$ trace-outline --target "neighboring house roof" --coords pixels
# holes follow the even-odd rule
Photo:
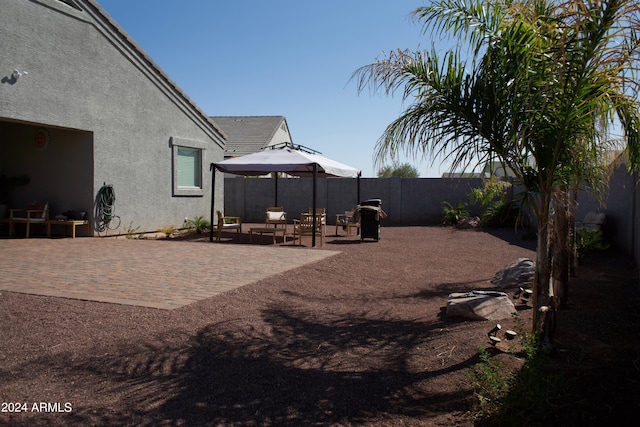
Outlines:
[[[124,42],[128,45],[131,50],[141,58],[145,68],[155,74],[164,84],[167,89],[184,102],[184,106],[195,114],[201,122],[221,138],[225,138],[224,133],[178,86],[143,50],[101,7],[96,0],[59,0],[78,10],[83,10],[84,3],[89,6],[85,11],[97,18],[102,18],[108,25],[111,30],[116,32]],[[124,52],[125,56],[128,53]]]
[[[493,161],[491,162],[487,162],[483,171],[486,177],[492,175],[502,178],[513,178],[516,176],[513,170],[507,166],[506,168],[500,161]],[[614,167],[625,162],[626,157],[625,156],[626,150],[619,148],[620,144],[619,143],[617,148],[607,149],[603,154],[603,163],[609,167]],[[528,156],[527,162],[529,166],[534,167],[536,163],[532,156]]]
[[[489,174],[488,173],[478,172],[447,172],[442,174],[441,178],[488,178]]]
[[[293,143],[286,120],[285,116],[212,116],[211,118],[222,130],[226,136],[226,144],[225,157],[237,157],[261,151],[265,147],[285,142]]]

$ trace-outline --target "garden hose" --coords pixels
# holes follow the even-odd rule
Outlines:
[[[115,193],[112,185],[103,184],[98,193],[98,214],[100,219],[100,223],[99,227],[100,231],[104,231],[108,229],[114,229],[120,225],[120,221],[117,221],[118,223],[115,227],[111,228],[110,225],[113,219],[116,218],[119,220],[119,217],[115,215]]]

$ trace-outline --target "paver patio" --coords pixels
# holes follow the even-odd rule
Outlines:
[[[74,239],[37,239],[0,239],[0,290],[33,294],[166,309],[174,309],[219,294],[272,275],[335,255],[338,251],[260,245],[196,243],[154,240],[84,238]]]

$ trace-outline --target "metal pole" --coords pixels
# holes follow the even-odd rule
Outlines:
[[[318,167],[317,163],[313,163],[313,189],[312,214],[313,222],[312,220],[313,225],[312,238],[312,247],[316,247],[316,226],[317,222],[316,209],[316,196],[317,188],[316,184],[317,178],[317,167]]]
[[[278,205],[278,172],[274,172],[275,176],[275,202],[274,207],[277,207]]]
[[[275,176],[275,202],[273,206],[278,208],[278,172],[274,172]],[[273,229],[277,228],[277,224],[273,224]],[[286,225],[285,223],[285,227],[286,229]]]
[[[210,212],[210,221],[209,242],[213,242],[214,215],[215,188],[215,179],[216,169],[213,162],[210,166],[210,170],[212,173],[211,195]]]

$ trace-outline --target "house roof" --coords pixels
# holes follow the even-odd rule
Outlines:
[[[282,130],[289,135],[289,142],[291,142],[288,127],[284,116],[212,116],[211,118],[222,130],[226,136],[226,155],[235,157],[254,153],[260,151],[267,146],[273,143],[279,143],[284,141],[274,141],[273,139],[278,130]]]
[[[201,110],[199,106],[184,93],[178,86],[144,51],[117,23],[98,3],[97,0],[59,0],[76,9],[83,10],[83,6],[90,6],[84,8],[84,11],[90,14],[95,18],[106,23],[111,32],[115,32],[118,36],[128,47],[130,52],[132,51],[139,56],[144,67],[154,73],[161,82],[163,86],[173,93],[177,99],[180,99],[184,106],[193,113],[192,117],[196,117],[214,134],[220,139],[224,140],[225,136],[224,132]]]

